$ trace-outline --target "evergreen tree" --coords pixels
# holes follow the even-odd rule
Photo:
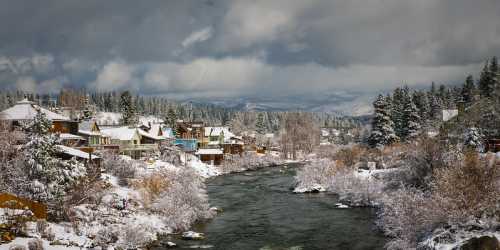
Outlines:
[[[260,134],[264,134],[266,131],[266,126],[264,122],[264,117],[263,113],[258,113],[255,124],[256,131]]]
[[[424,125],[428,122],[431,117],[430,116],[431,110],[429,101],[428,96],[427,94],[421,91],[417,91],[413,93],[412,101],[413,100],[416,107],[419,112],[419,115],[421,119],[421,124]]]
[[[409,101],[405,102],[404,119],[404,130],[403,136],[404,140],[407,140],[412,139],[418,136],[421,130],[421,117],[419,116],[419,112],[416,106],[412,100],[410,99]]]
[[[474,80],[472,75],[468,75],[465,82],[461,92],[462,100],[466,106],[470,106],[473,103],[474,99],[474,95],[476,91],[476,86],[475,88]]]
[[[165,124],[174,130],[175,130],[177,118],[177,115],[173,107],[171,106],[170,106],[165,117]]]
[[[122,116],[121,122],[125,125],[131,126],[133,125],[137,125],[136,114],[136,113],[133,100],[131,95],[129,91],[126,91],[121,94],[120,99],[120,108]]]
[[[394,131],[394,124],[391,119],[391,116],[389,108],[389,103],[387,99],[383,96],[379,95],[377,99],[373,104],[375,113],[372,122],[372,130],[369,139],[369,144],[373,147],[378,147],[382,146],[389,145],[399,140]]]
[[[45,201],[61,194],[59,189],[55,186],[50,185],[56,177],[58,159],[54,157],[56,152],[55,147],[57,139],[54,135],[50,133],[51,124],[44,113],[38,112],[34,120],[30,123],[26,129],[28,134],[29,142],[24,147],[27,160],[25,166],[27,175],[32,182],[28,188],[30,189],[33,196],[30,198],[40,201]]]
[[[493,90],[493,84],[492,75],[490,71],[490,67],[488,67],[488,61],[487,61],[484,66],[482,72],[481,70],[480,78],[478,84],[481,96],[484,97],[490,97]]]
[[[391,106],[390,111],[391,120],[392,120],[394,124],[394,128],[395,132],[398,137],[401,137],[403,133],[403,122],[404,100],[404,90],[400,88],[396,88],[393,93]]]

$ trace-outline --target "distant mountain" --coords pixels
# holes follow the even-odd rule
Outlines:
[[[290,111],[297,110],[315,112],[324,112],[338,115],[355,116],[362,116],[372,114],[372,106],[371,104],[373,96],[365,94],[349,93],[327,93],[329,94],[306,95],[283,96],[267,97],[252,97],[201,99],[186,100],[195,103],[207,103],[228,108],[245,111]]]

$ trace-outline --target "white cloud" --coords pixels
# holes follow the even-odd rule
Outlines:
[[[429,86],[432,81],[439,83],[453,83],[462,82],[467,73],[476,73],[482,65],[476,64],[461,66],[452,66],[430,67],[405,65],[399,66],[354,65],[334,68],[312,63],[293,65],[274,65],[266,63],[263,59],[251,57],[243,58],[225,58],[221,59],[201,58],[185,63],[168,62],[164,63],[151,63],[140,66],[146,69],[142,72],[130,70],[140,65],[127,65],[124,70],[110,70],[119,66],[111,64],[100,73],[97,82],[107,83],[105,90],[130,88],[149,93],[188,96],[220,97],[254,95],[262,96],[300,94],[313,94],[329,92],[361,92],[370,93],[387,90],[403,84],[416,87],[423,86]],[[116,79],[117,75],[121,78]]]
[[[32,77],[21,77],[17,79],[16,84],[16,88],[21,91],[29,92],[34,93],[37,91],[37,85],[35,81]]]
[[[91,85],[96,89],[100,91],[120,90],[130,85],[133,75],[135,69],[130,65],[126,63],[119,61],[112,61],[103,66],[103,68],[98,72],[96,80]]]
[[[196,31],[192,33],[182,41],[182,46],[185,48],[192,46],[193,44],[205,41],[211,38],[213,34],[213,30],[212,27],[206,27],[206,28]]]

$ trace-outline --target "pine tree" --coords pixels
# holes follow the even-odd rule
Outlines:
[[[266,127],[264,121],[264,117],[263,113],[258,113],[255,124],[255,126],[257,133],[262,134],[264,134],[266,131]]]
[[[468,75],[465,82],[461,92],[462,99],[465,105],[468,106],[469,106],[473,103],[474,99],[474,95],[476,91],[476,86],[475,88],[474,80],[472,75]]]
[[[398,137],[401,137],[403,132],[403,122],[404,100],[404,90],[400,88],[396,88],[394,91],[392,98],[391,109],[390,108],[391,116],[390,114],[392,120],[394,124],[394,128],[395,132]]]
[[[404,131],[403,136],[404,140],[414,139],[416,137],[420,134],[421,130],[421,117],[419,116],[419,112],[416,106],[412,100],[410,99],[409,101],[405,102],[404,119]]]
[[[492,78],[491,80],[492,75],[490,71],[490,67],[488,67],[488,61],[487,61],[484,66],[482,72],[481,70],[480,78],[478,84],[481,96],[484,97],[490,97],[492,92]]]
[[[129,91],[126,91],[121,94],[120,99],[120,108],[122,116],[121,121],[124,125],[133,126],[133,125],[137,125],[136,113],[132,97]]]
[[[399,140],[394,131],[394,124],[391,119],[390,110],[390,105],[387,99],[383,96],[379,95],[377,99],[373,104],[375,113],[372,122],[372,131],[369,138],[369,144],[373,147],[379,147],[391,144]]]
[[[165,117],[165,124],[174,130],[175,130],[177,118],[177,115],[173,107],[171,106],[170,106]]]
[[[476,150],[480,152],[484,150],[484,145],[483,141],[484,137],[478,128],[474,127],[472,127],[467,129],[466,133],[464,135],[464,145],[469,148]]]
[[[415,91],[413,95],[412,99],[414,102],[416,107],[419,112],[419,115],[421,119],[421,124],[424,125],[428,122],[431,117],[430,116],[431,110],[429,101],[428,96],[427,94],[421,91]]]

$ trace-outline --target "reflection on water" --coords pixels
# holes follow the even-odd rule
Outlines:
[[[248,250],[277,250],[336,249],[382,249],[386,239],[374,226],[375,215],[373,209],[366,208],[340,209],[335,208],[337,196],[329,194],[293,194],[290,190],[295,172],[294,168],[285,168],[277,167],[256,171],[223,176],[209,180],[207,184],[210,200],[210,204],[223,209],[222,213],[212,220],[194,227],[195,231],[205,233],[206,239],[202,241],[186,241],[174,239],[181,249],[193,248]]]

